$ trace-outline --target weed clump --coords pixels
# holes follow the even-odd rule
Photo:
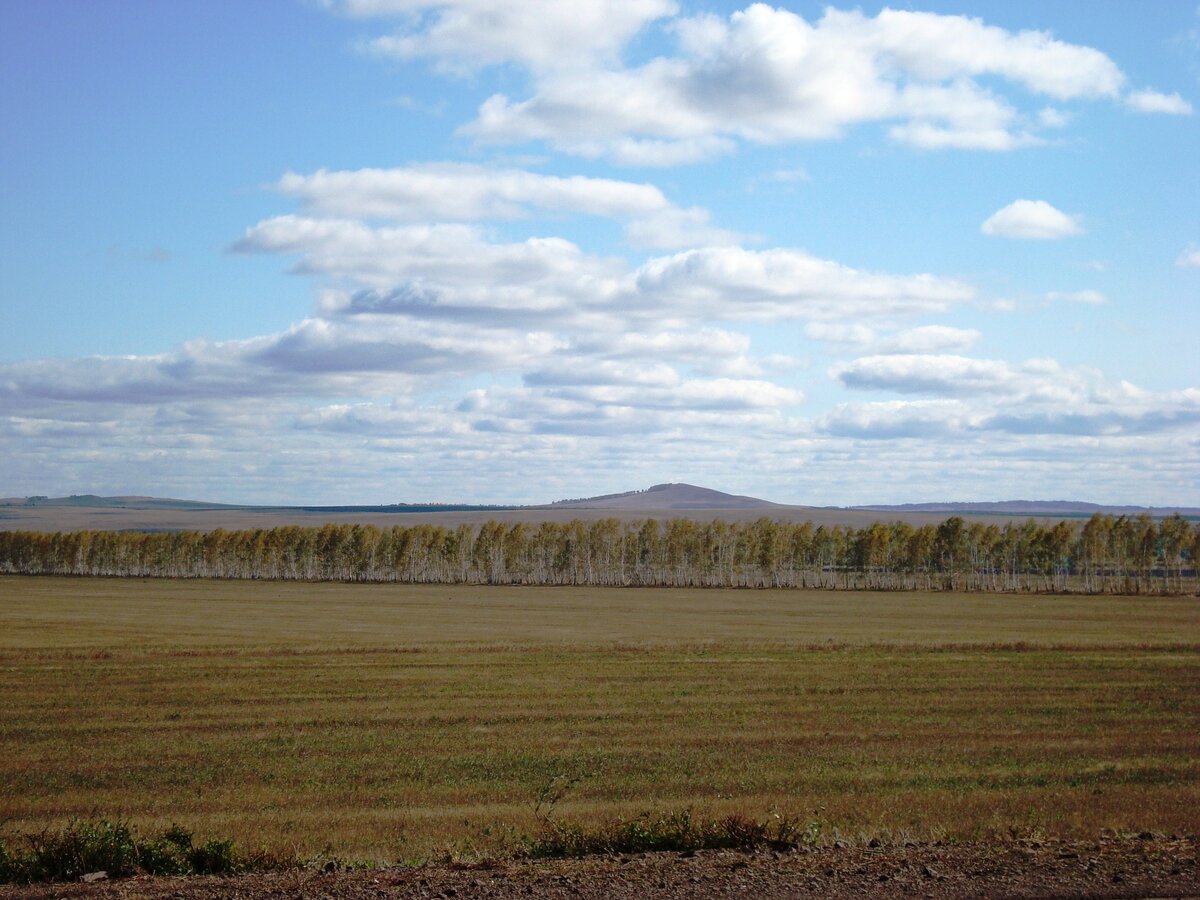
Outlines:
[[[532,858],[577,857],[597,854],[640,853],[663,851],[681,852],[718,849],[751,850],[763,849],[788,850],[804,845],[813,845],[819,840],[820,828],[815,822],[805,825],[780,817],[764,823],[738,814],[713,820],[697,818],[687,811],[655,814],[645,813],[632,819],[621,819],[592,828],[575,823],[565,823],[542,818],[539,833],[525,842],[524,854]]]
[[[125,823],[106,820],[88,821],[72,819],[65,828],[24,834],[11,841],[0,840],[0,883],[25,883],[76,880],[88,873],[105,872],[111,877],[122,877],[140,873],[160,875],[230,874],[245,870],[273,867],[266,857],[242,857],[231,840],[211,839],[199,844],[195,843],[191,832],[175,824],[158,837],[142,838]]]

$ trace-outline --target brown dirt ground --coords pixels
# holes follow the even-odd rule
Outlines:
[[[327,872],[304,870],[226,877],[160,878],[140,877],[83,884],[0,887],[0,898],[64,898],[172,898],[261,900],[265,898],[508,898],[532,896],[558,898],[660,897],[683,898],[823,896],[827,897],[1071,897],[1075,898],[1200,897],[1196,839],[1145,835],[1139,838],[1104,838],[1094,841],[1019,841],[973,845],[841,846],[781,853],[720,851],[592,857],[578,860],[522,861]]]

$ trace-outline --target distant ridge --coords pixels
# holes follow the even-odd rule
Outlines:
[[[757,511],[795,521],[799,517],[832,521],[837,515],[850,516],[854,522],[864,515],[924,516],[1088,518],[1097,513],[1118,516],[1149,515],[1157,519],[1179,514],[1191,519],[1200,519],[1200,507],[1113,505],[1064,500],[1021,500],[990,502],[944,502],[827,507],[781,504],[754,497],[732,494],[687,483],[665,483],[638,490],[533,505],[424,502],[414,503],[323,505],[248,505],[140,496],[109,497],[87,494],[58,497],[41,496],[0,498],[0,520],[8,522],[39,520],[85,527],[118,521],[141,522],[134,513],[163,517],[171,514],[203,516],[206,523],[223,514],[230,516],[325,516],[374,515],[390,518],[399,514],[514,513],[528,518],[547,511],[611,511],[614,515],[632,517],[657,513],[702,513],[706,511],[743,518]],[[47,513],[38,519],[38,509]]]
[[[743,495],[734,495],[711,489],[683,483],[665,483],[656,485],[644,490],[605,495],[588,498],[559,501],[548,506],[555,508],[634,510],[739,509],[766,509],[777,508],[781,504]]]
[[[318,513],[407,513],[414,512],[511,510],[523,507],[511,505],[449,503],[403,503],[380,505],[305,505],[301,506],[245,505],[137,496],[122,496],[108,497],[89,494],[60,497],[34,496],[22,498],[0,498],[0,507],[37,507],[103,509],[209,511],[231,510],[244,511],[283,511],[290,510]]]
[[[1136,515],[1145,514],[1155,517],[1171,516],[1177,513],[1184,516],[1200,516],[1200,508],[1178,507],[1147,507],[1124,505],[1105,505],[1086,502],[1061,500],[1053,501],[1035,501],[1018,500],[995,502],[945,502],[891,505],[871,505],[847,507],[854,510],[888,512],[930,512],[1049,516],[1090,516],[1098,513],[1110,515]]]
[[[36,496],[0,499],[0,506],[57,507],[116,509],[243,509],[249,507],[233,504],[140,496],[117,496],[107,497],[89,494],[60,497]]]

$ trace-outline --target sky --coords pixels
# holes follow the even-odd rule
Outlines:
[[[241,503],[545,502],[682,481],[788,503],[817,505],[1022,499],[1200,506],[1200,7],[1192,0],[1053,2],[742,3],[711,0],[214,0],[194,2],[44,0],[0,3],[0,495],[149,495]]]

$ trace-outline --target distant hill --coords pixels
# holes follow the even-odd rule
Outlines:
[[[778,508],[779,504],[753,497],[734,495],[711,489],[683,483],[657,484],[645,490],[560,501],[549,505],[553,508],[605,509],[628,511],[647,510],[727,509],[767,509]]]
[[[975,521],[1002,522],[1009,518],[1086,519],[1096,513],[1133,516],[1145,514],[1160,518],[1178,514],[1200,521],[1200,508],[1119,506],[1072,501],[947,502],[843,507],[819,507],[783,504],[684,483],[666,483],[639,490],[533,505],[489,505],[465,503],[399,503],[375,505],[254,506],[139,496],[106,497],[89,494],[60,497],[27,497],[0,499],[0,530],[199,530],[270,527],[287,524],[318,525],[328,522],[353,522],[388,527],[420,521],[450,526],[487,521],[526,522],[589,520],[612,517],[624,520],[690,518],[748,522],[763,516],[783,521],[862,527],[878,520],[901,520],[916,524],[937,524],[953,514]]]
[[[19,498],[8,498],[0,499],[0,506],[89,508],[110,509],[237,509],[246,508],[239,505],[141,496],[119,496],[107,497],[90,494],[61,497],[35,496]]]
[[[1157,518],[1177,514],[1190,517],[1200,516],[1200,508],[1176,507],[1152,507],[1105,505],[1075,501],[1032,501],[1018,500],[997,502],[952,502],[888,505],[872,505],[847,507],[854,510],[906,513],[910,512],[969,513],[976,514],[1087,517],[1097,514],[1137,516],[1144,513]]]
[[[521,508],[517,506],[437,503],[413,504],[304,506],[257,506],[137,496],[124,496],[106,497],[88,494],[54,498],[43,496],[0,499],[0,507],[19,507],[100,509],[204,511],[209,510],[273,511],[288,510],[316,513],[402,513],[419,512],[509,510]]]

